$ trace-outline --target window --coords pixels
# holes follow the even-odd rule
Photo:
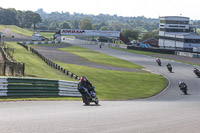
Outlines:
[[[171,20],[166,20],[166,24],[189,24],[189,21],[183,21]]]
[[[174,29],[164,28],[160,28],[160,31],[171,32],[186,32],[186,33],[191,31],[188,29]]]

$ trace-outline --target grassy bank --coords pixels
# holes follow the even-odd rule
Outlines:
[[[14,58],[17,62],[21,62],[25,63],[25,76],[32,77],[42,78],[53,79],[67,80],[74,81],[73,79],[68,77],[62,73],[57,70],[50,67],[45,63],[36,55],[30,52],[31,51],[26,51],[23,47],[19,45],[15,42],[7,42],[11,47],[15,49],[14,52]]]
[[[69,71],[74,71],[78,75],[83,75],[87,76],[96,87],[98,94],[101,99],[115,100],[116,99],[129,99],[147,97],[151,96],[161,91],[166,86],[167,82],[162,76],[148,73],[141,73],[131,72],[119,71],[107,70],[99,69],[83,66],[68,64],[57,62],[59,64]],[[141,69],[142,67],[138,65],[113,57],[100,53],[84,48],[76,46],[71,46],[64,48],[60,48],[60,50],[63,50],[77,55],[90,61],[113,66],[118,66],[126,68]]]
[[[33,33],[33,31],[29,31],[31,30],[21,28],[14,25],[12,25],[8,28],[11,28],[11,31],[18,34],[31,37]]]
[[[143,67],[140,66],[121,59],[115,57],[109,56],[108,55],[97,52],[84,48],[77,46],[68,46],[70,47],[62,48],[58,48],[61,50],[69,52],[79,56],[88,60],[92,62],[108,65],[113,66],[115,66],[129,68],[139,69]]]
[[[93,68],[84,66],[68,64],[59,62],[55,62],[60,65],[67,70],[76,72],[77,75],[85,75],[93,84],[96,88],[97,94],[100,99],[109,100],[123,99],[127,99],[142,98],[151,96],[156,94],[162,90],[167,84],[167,82],[163,76],[147,73],[142,73],[128,72],[120,71],[106,70]]]
[[[116,100],[129,99],[149,97],[156,94],[162,90],[166,86],[167,82],[165,78],[159,75],[148,73],[141,73],[120,71],[108,70],[94,68],[78,65],[68,64],[56,61],[55,62],[67,70],[73,72],[79,76],[85,75],[93,84],[96,88],[98,98],[101,100]],[[54,79],[65,80],[72,80],[58,71],[52,68],[47,65],[37,56],[29,51],[27,51],[22,47],[14,42],[9,42],[9,45],[15,49],[14,55],[14,59],[19,62],[25,62],[25,70],[26,76]],[[72,46],[72,47],[61,48],[62,50],[69,51],[75,54],[85,58],[94,62],[115,66],[125,67],[126,68],[141,69],[142,67],[120,59],[116,58],[90,50],[79,47]],[[44,97],[40,98],[1,98],[1,100],[80,100],[80,98],[55,97]]]
[[[118,48],[114,47],[110,47],[110,48],[119,50],[133,53],[137,54],[150,55],[158,55],[159,53],[150,52],[144,51],[135,50],[129,49]]]
[[[33,33],[34,32],[27,29],[24,29],[14,25],[0,25],[0,30],[3,30],[7,28],[10,28],[13,33],[15,33],[26,36],[32,36]]]

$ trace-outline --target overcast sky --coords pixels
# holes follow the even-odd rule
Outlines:
[[[113,15],[116,14],[119,16],[144,16],[150,18],[159,18],[159,16],[180,16],[190,17],[190,19],[196,20],[194,19],[200,20],[200,0],[0,0],[0,7],[5,8],[14,8],[18,10],[22,10],[24,11],[28,10],[35,11],[40,8],[43,8],[44,11],[49,13],[55,11],[62,12],[70,12],[72,15],[75,11],[77,13],[92,14],[97,15],[101,13]]]

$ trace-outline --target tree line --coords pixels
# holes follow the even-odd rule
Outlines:
[[[123,34],[122,35],[131,40],[133,39],[137,39],[139,38],[144,39],[148,37],[153,35],[154,37],[158,38],[158,31],[159,19],[157,19],[147,18],[143,16],[137,17],[124,17],[115,15],[103,14],[95,15],[89,14],[75,13],[71,14],[68,12],[64,12],[58,13],[60,12],[55,12],[47,13],[42,10],[44,9],[39,9],[35,12],[39,14],[40,14],[41,17],[43,21],[38,25],[38,29],[43,30],[49,30],[70,29],[81,29],[94,30],[115,31],[119,31]],[[142,37],[144,36],[145,38]]]
[[[103,14],[95,15],[89,14],[75,13],[71,14],[68,12],[64,12],[58,13],[60,12],[55,12],[47,13],[42,10],[44,9],[39,9],[35,12],[38,13],[42,18],[42,23],[40,23],[39,28],[42,28],[48,30],[55,30],[61,28],[63,25],[64,23],[64,26],[68,26],[68,28],[77,29],[81,27],[79,27],[80,21],[81,21],[86,18],[91,21],[92,25],[90,28],[97,30],[104,30],[117,31],[121,31],[125,29],[137,30],[143,32],[147,32],[158,29],[159,19],[157,19],[147,18],[143,16],[137,17],[124,17],[115,15]]]
[[[41,17],[38,13],[30,11],[25,11],[15,10],[14,8],[10,8],[6,9],[0,7],[0,24],[5,25],[14,25],[18,26],[22,28],[33,28],[35,29],[37,24],[42,22],[42,18]]]
[[[13,8],[3,9],[5,8],[0,8],[0,24],[7,25],[14,25],[18,26],[22,28],[25,28],[41,30],[48,30],[57,31],[60,29],[78,29],[97,30],[116,31],[120,31],[123,35],[125,37],[131,40],[134,39],[138,39],[142,32],[142,39],[144,39],[143,36],[146,37],[152,36],[152,33],[155,37],[159,37],[157,35],[159,20],[157,19],[145,18],[144,16],[138,17],[124,17],[115,15],[101,14],[97,15],[87,14],[77,13],[71,14],[68,12],[60,12],[62,13],[57,12],[47,13],[42,10],[44,9],[39,9],[35,12],[31,11],[24,11],[16,10]]]

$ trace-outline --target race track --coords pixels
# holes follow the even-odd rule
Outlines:
[[[100,101],[100,106],[83,106],[82,101],[42,101],[0,102],[0,124],[1,133],[47,133],[86,133],[90,132],[101,133],[168,133],[198,133],[200,126],[200,79],[195,76],[193,72],[194,66],[170,61],[162,59],[162,66],[160,67],[155,63],[155,58],[146,56],[129,53],[122,51],[110,49],[106,47],[100,48],[95,45],[89,45],[75,44],[88,48],[136,63],[145,67],[152,72],[163,74],[168,78],[170,82],[168,88],[161,93],[151,98],[125,101]],[[178,79],[184,80],[188,86],[189,92],[188,90],[189,95],[183,95],[178,86]],[[174,73],[169,73],[166,67],[167,61],[172,64]]]

